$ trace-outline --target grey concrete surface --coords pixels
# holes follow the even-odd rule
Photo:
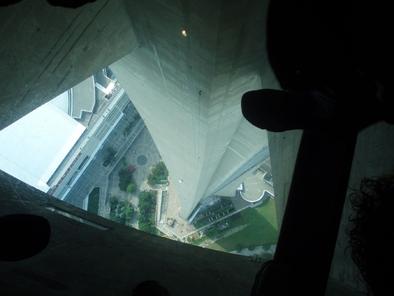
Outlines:
[[[394,126],[383,123],[379,123],[362,131],[359,135],[352,166],[351,174],[349,182],[349,194],[351,190],[359,188],[361,180],[365,178],[377,177],[394,173]],[[330,275],[334,279],[361,293],[365,291],[365,286],[357,268],[351,259],[348,241],[349,240],[348,231],[350,230],[349,217],[353,212],[350,203],[349,198],[347,198],[344,208],[335,252]]]
[[[137,45],[135,34],[122,0],[99,0],[76,9],[68,9],[51,6],[45,0],[23,1],[15,5],[0,8],[0,38],[1,42],[0,51],[0,130],[14,121],[105,67],[133,50]]]
[[[141,102],[140,113],[146,118],[153,118],[148,127],[156,140],[163,131],[173,131],[173,138],[163,136],[157,144],[170,168],[177,167],[177,156],[184,155],[182,162],[190,171],[173,173],[173,180],[181,179],[184,173],[191,178],[193,185],[185,178],[185,183],[194,192],[199,188],[195,201],[204,194],[208,180],[212,180],[221,158],[226,152],[223,144],[232,139],[240,123],[239,96],[243,91],[261,86],[270,87],[276,83],[266,60],[264,46],[264,26],[267,1],[209,1],[205,2],[100,0],[75,10],[51,7],[43,0],[23,2],[8,8],[0,8],[0,128],[3,128],[40,105],[85,79],[90,75],[130,53],[118,67],[125,73],[129,87],[128,92]],[[253,278],[258,266],[236,256],[197,248],[150,236],[110,222],[50,198],[3,173],[0,173],[1,215],[19,212],[34,213],[47,217],[54,228],[50,245],[42,254],[21,262],[0,264],[0,285],[5,295],[31,295],[35,290],[45,295],[129,295],[132,287],[142,280],[157,279],[167,286],[173,295],[221,295],[248,295]],[[359,139],[351,180],[352,185],[357,186],[362,177],[382,174],[391,170],[393,161],[393,129],[386,125],[378,125],[363,132]],[[299,139],[297,132],[269,134],[273,178],[279,209],[283,211],[289,187]],[[332,268],[331,276],[351,293],[362,288],[355,279],[355,270],[345,249],[347,209],[346,208]],[[48,211],[45,206],[54,206],[109,228],[106,232]],[[152,123],[164,113],[169,123],[158,125]],[[174,142],[187,143],[188,147],[176,146],[174,150],[166,149]],[[180,34],[181,27],[190,32],[185,40]],[[190,131],[203,137],[186,138]],[[185,150],[194,151],[192,157],[186,156]],[[327,295],[342,295],[334,289]]]
[[[115,75],[126,90],[147,126],[167,166],[181,201],[181,215],[186,219],[200,199],[210,195],[233,173],[258,152],[264,143],[265,133],[249,125],[242,117],[240,106],[241,96],[245,91],[260,88],[263,84],[267,86],[275,80],[267,64],[267,58],[264,52],[265,40],[265,16],[268,1],[207,1],[202,5],[192,2],[185,6],[175,1],[134,1],[128,5],[128,11],[135,24],[136,35],[141,45],[131,53],[110,66]],[[188,32],[187,37],[181,35],[182,28]]]
[[[2,295],[131,295],[133,288],[143,280],[155,280],[168,289],[171,296],[186,295],[248,295],[260,264],[242,256],[213,251],[150,235],[96,216],[50,197],[0,172],[0,216],[20,212],[35,214],[45,217],[51,225],[51,237],[48,247],[39,254],[29,259],[17,262],[1,262],[0,267],[0,283]],[[56,209],[56,213],[46,208]],[[69,216],[60,215],[59,211]],[[88,221],[90,225],[80,220]]]
[[[302,132],[298,130],[296,131],[291,131],[276,133],[268,132],[268,138],[270,153],[271,166],[275,195],[275,201],[277,212],[278,226],[280,227],[283,217],[285,209],[287,197],[289,192],[296,159],[301,138]]]
[[[375,177],[394,172],[394,155],[393,151],[394,143],[394,127],[384,123],[378,123],[362,131],[359,135],[355,152],[349,184],[349,194],[352,189],[358,188],[362,179],[368,177]],[[282,221],[293,172],[301,135],[301,131],[291,131],[282,133],[269,133],[269,141],[273,179],[276,198],[275,198],[279,224]],[[356,266],[351,259],[348,241],[349,221],[349,217],[352,213],[349,200],[347,197],[345,204],[335,251],[330,274],[331,280],[330,285],[326,295],[336,295],[336,290],[335,286],[338,285],[348,291],[349,295],[362,295],[365,291],[365,286]],[[319,164],[316,165],[317,172],[319,168]]]
[[[254,172],[254,173],[244,180],[243,185],[244,183],[244,192],[241,192],[241,196],[246,200],[250,202],[256,202],[260,200],[263,196],[266,191],[270,192],[273,196],[274,191],[272,186],[264,181],[263,176],[264,178],[264,174],[260,171],[259,170]]]
[[[72,107],[71,114],[73,118],[78,119],[82,119],[83,112],[87,112],[89,113],[93,112],[96,100],[95,88],[94,79],[93,77],[89,77],[89,78],[78,84],[72,88]]]

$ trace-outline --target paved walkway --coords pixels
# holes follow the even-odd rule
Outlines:
[[[127,150],[122,158],[113,170],[108,178],[108,197],[114,196],[121,200],[129,200],[137,211],[138,205],[138,196],[139,192],[150,189],[146,183],[146,179],[150,173],[152,166],[158,163],[161,159],[160,155],[147,128],[144,127],[132,144]],[[137,191],[132,194],[120,190],[118,185],[119,183],[118,171],[124,166],[124,162],[128,165],[133,165],[135,168],[133,175],[134,180],[137,185]],[[137,228],[136,214],[131,226]],[[108,202],[106,207],[109,208]]]

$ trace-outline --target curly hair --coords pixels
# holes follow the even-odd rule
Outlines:
[[[349,242],[351,249],[351,255],[353,260],[359,269],[361,274],[367,285],[369,293],[373,292],[373,295],[379,295],[384,292],[385,287],[390,286],[391,282],[387,281],[389,274],[391,271],[390,265],[393,261],[392,247],[393,233],[393,219],[392,210],[394,210],[394,175],[375,178],[363,179],[359,190],[354,190],[350,195],[351,206],[354,212],[350,218],[351,229],[349,232]]]

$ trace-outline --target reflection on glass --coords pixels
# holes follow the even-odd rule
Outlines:
[[[152,136],[128,95],[110,69],[106,68],[32,112],[0,132],[3,145],[0,149],[1,169],[29,184],[57,198],[93,213],[134,228],[154,234],[202,247],[249,256],[268,258],[273,255],[278,235],[278,228],[268,142],[265,135],[265,145],[243,159],[234,159],[239,139],[235,136],[228,144],[221,161],[217,165],[216,174],[202,183],[206,192],[193,199],[179,195],[179,188],[190,185],[189,176],[171,176],[171,166],[167,167],[161,155],[169,152],[159,150],[155,143],[158,137]],[[244,122],[239,135],[246,135],[251,128]],[[21,147],[30,147],[32,153],[22,155]]]

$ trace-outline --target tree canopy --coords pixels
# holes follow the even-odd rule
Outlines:
[[[129,201],[120,201],[115,197],[111,197],[110,202],[110,219],[114,221],[125,225],[130,223],[132,218],[134,215],[135,211],[132,205]]]
[[[132,184],[133,184],[134,187],[136,187],[136,185],[133,178],[133,170],[131,170],[127,167],[125,167],[120,170],[118,174],[119,178],[119,183],[118,185],[120,190],[129,192],[128,190],[128,186]]]
[[[168,175],[168,171],[164,163],[164,162],[161,161],[153,167],[149,176],[148,177],[148,184],[152,186],[156,185],[157,184],[162,184],[162,183],[167,181]]]
[[[139,201],[138,205],[139,213],[139,218],[138,222],[139,224],[139,229],[147,232],[155,234],[156,233],[155,220],[156,201],[156,197],[154,193],[147,191],[142,191],[139,195]]]

